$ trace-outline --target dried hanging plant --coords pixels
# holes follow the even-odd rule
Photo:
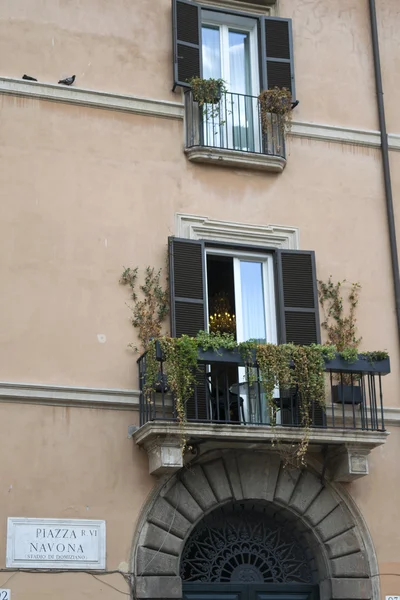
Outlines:
[[[274,88],[262,91],[258,97],[258,100],[260,105],[261,125],[263,133],[270,139],[277,143],[278,149],[283,141],[285,133],[290,133],[292,121],[292,96],[291,91],[286,88],[273,87]],[[279,137],[275,136],[277,128],[279,132]]]

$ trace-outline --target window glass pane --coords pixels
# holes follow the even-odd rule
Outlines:
[[[202,48],[203,70],[203,76],[205,79],[212,78],[217,79],[221,78],[221,67],[220,44],[220,31],[218,27],[204,26],[202,28]]]
[[[249,41],[249,33],[236,31],[229,29],[229,54],[230,76],[230,91],[234,93],[245,94],[250,94],[250,64]]]
[[[240,260],[240,267],[241,291],[242,309],[243,331],[244,340],[252,339],[256,339],[262,342],[266,342],[266,329],[265,306],[263,283],[263,262],[245,261]]]

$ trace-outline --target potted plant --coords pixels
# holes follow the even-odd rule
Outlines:
[[[214,105],[219,103],[222,97],[222,94],[226,92],[226,88],[224,80],[220,78],[216,79],[211,78],[207,79],[199,77],[192,77],[188,82],[191,87],[194,101],[198,103],[201,106],[208,104]]]
[[[327,333],[328,343],[335,346],[341,358],[345,360],[349,365],[356,363],[358,356],[358,346],[363,338],[357,337],[356,310],[358,304],[361,287],[359,283],[355,282],[351,284],[347,299],[348,312],[346,316],[342,287],[346,280],[333,283],[331,275],[327,282],[318,281],[318,287],[319,301],[323,309],[325,318],[321,326]],[[363,403],[362,389],[360,385],[361,375],[353,372],[348,374],[333,375],[333,379],[337,382],[332,388],[333,402],[344,404],[359,404]]]
[[[292,115],[292,96],[291,91],[286,88],[276,87],[262,91],[258,97],[260,109],[261,125],[263,133],[271,137],[276,142],[274,133],[277,125],[282,138],[291,129]]]

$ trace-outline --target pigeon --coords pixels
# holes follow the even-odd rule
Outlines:
[[[74,76],[68,77],[66,78],[58,81],[58,84],[66,85],[69,86],[73,84],[75,80],[76,75],[72,75]]]
[[[28,75],[24,74],[22,77],[23,80],[34,81],[38,81],[37,79]]]

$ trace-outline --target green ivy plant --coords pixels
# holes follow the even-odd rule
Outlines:
[[[277,345],[260,343],[254,340],[238,343],[231,334],[217,332],[211,333],[200,331],[197,337],[183,336],[179,338],[163,337],[151,341],[147,353],[147,368],[145,390],[145,397],[150,399],[156,389],[158,370],[158,363],[156,357],[156,345],[159,344],[163,357],[163,365],[168,378],[168,387],[174,397],[178,421],[181,427],[182,449],[186,447],[185,425],[186,421],[186,402],[193,394],[196,381],[198,350],[211,350],[217,353],[222,349],[239,351],[246,367],[247,379],[250,385],[258,381],[258,367],[272,427],[276,425],[277,406],[274,401],[274,389],[296,389],[299,397],[300,424],[303,431],[303,437],[298,445],[292,444],[290,454],[286,450],[285,461],[300,466],[305,465],[305,459],[308,448],[313,403],[325,407],[325,387],[324,370],[325,360],[330,360],[336,356],[335,347],[318,345],[300,346],[292,344]]]
[[[185,432],[186,414],[186,403],[193,393],[196,380],[198,349],[197,339],[184,335],[178,338],[164,337],[159,339],[160,346],[162,352],[168,379],[168,387],[174,397],[177,417],[181,432],[181,446],[183,451],[187,448],[187,441]]]
[[[389,358],[389,355],[387,351],[369,351],[365,352],[365,351],[359,355],[363,358],[361,359],[367,360],[370,364],[374,364],[374,362],[378,362]]]
[[[300,423],[303,433],[300,443],[284,447],[283,452],[286,464],[304,465],[309,442],[313,403],[325,408],[325,362],[334,359],[338,350],[341,357],[350,363],[357,360],[358,345],[361,339],[357,337],[355,311],[358,304],[360,283],[352,283],[348,298],[350,306],[348,315],[345,314],[342,287],[343,282],[333,283],[331,276],[326,283],[319,281],[319,300],[325,311],[325,319],[322,324],[328,335],[328,344],[304,346],[289,344],[275,345],[252,340],[240,343],[229,333],[200,331],[196,337],[184,336],[177,338],[161,335],[162,327],[169,310],[167,285],[163,284],[162,269],[156,270],[150,266],[145,268],[143,284],[138,284],[139,269],[124,268],[119,283],[129,286],[132,300],[132,324],[137,330],[142,349],[146,354],[146,373],[143,383],[144,396],[147,401],[151,401],[159,383],[159,359],[157,349],[161,350],[169,390],[174,397],[177,419],[181,428],[182,449],[186,447],[185,425],[186,421],[186,403],[193,394],[198,370],[198,349],[218,352],[222,349],[239,352],[246,368],[247,381],[251,384],[257,382],[260,375],[272,427],[276,425],[277,407],[274,400],[275,389],[288,390],[295,388],[299,398]],[[363,352],[362,357],[371,362],[388,358],[387,351]]]
[[[218,331],[212,332],[200,331],[195,339],[197,340],[198,347],[199,347],[204,351],[210,350],[218,352],[222,348],[230,350],[236,350],[238,346],[233,334],[228,333],[224,332],[222,333]]]
[[[331,346],[323,346],[315,344],[308,346],[289,344],[276,345],[270,344],[258,344],[256,348],[257,363],[259,367],[270,418],[271,427],[276,424],[277,407],[274,401],[274,391],[276,387],[282,390],[296,389],[299,400],[300,424],[303,431],[303,436],[299,444],[279,448],[283,455],[285,465],[305,466],[310,434],[313,402],[325,409],[325,361],[333,359],[336,355],[336,349]]]

